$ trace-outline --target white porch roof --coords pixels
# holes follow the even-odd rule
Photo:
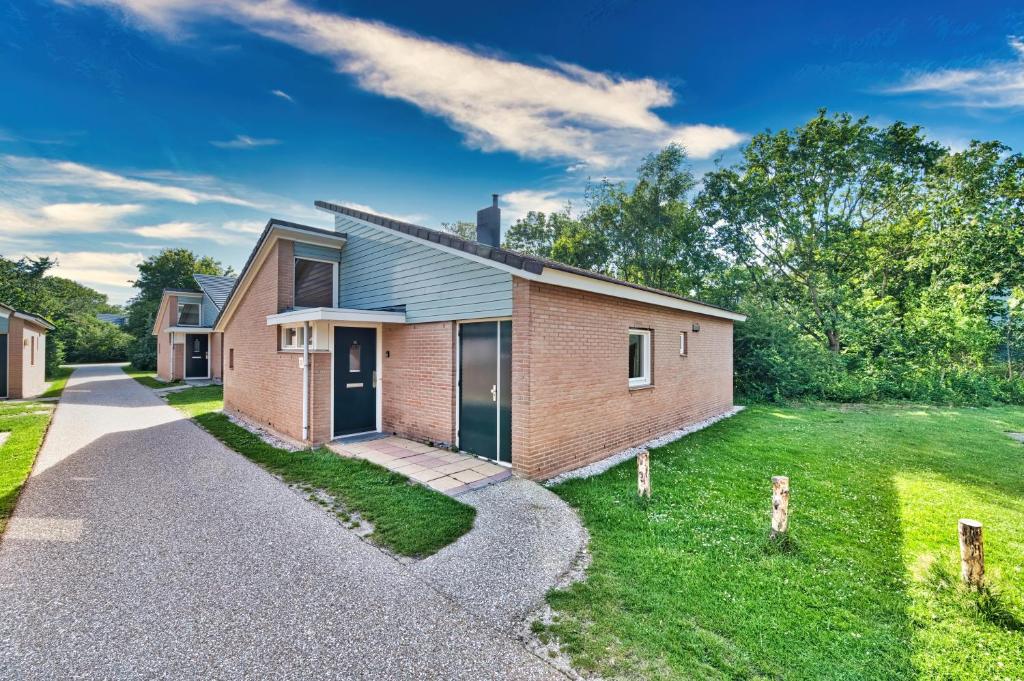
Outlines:
[[[351,322],[406,323],[406,317],[405,312],[320,307],[295,310],[267,316],[267,326],[301,322],[330,321]]]

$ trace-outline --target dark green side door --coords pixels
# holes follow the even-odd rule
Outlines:
[[[335,327],[334,344],[334,436],[339,436],[376,430],[376,328]]]
[[[460,359],[459,445],[462,450],[484,457],[504,462],[511,462],[511,321],[464,323],[459,327]]]
[[[8,387],[7,383],[8,375],[8,338],[7,334],[0,334],[0,397],[7,397],[8,393]]]

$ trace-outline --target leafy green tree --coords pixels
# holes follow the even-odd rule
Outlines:
[[[714,252],[712,239],[688,197],[696,185],[683,148],[673,143],[658,153],[647,156],[638,168],[638,177],[633,186],[605,181],[590,188],[588,213],[581,221],[591,226],[607,240],[610,255],[609,270],[618,277],[635,283],[680,293],[699,294],[706,279],[720,264]]]
[[[200,256],[187,249],[163,249],[159,254],[151,256],[138,265],[139,277],[132,282],[139,292],[128,302],[128,321],[125,330],[136,339],[131,350],[131,362],[139,369],[154,369],[156,365],[156,342],[152,334],[152,329],[164,290],[173,288],[186,289],[196,289],[193,274],[205,274],[226,276],[232,273],[231,268],[226,268],[218,261],[208,256]]]
[[[441,230],[461,238],[472,241],[476,240],[476,227],[475,223],[467,221],[458,221],[454,222],[449,222],[441,223]]]
[[[746,268],[760,294],[777,304],[805,333],[825,344],[832,352],[839,352],[843,344],[844,303],[855,293],[851,283],[863,267],[865,246],[871,232],[901,219],[920,202],[924,177],[945,152],[939,145],[926,141],[918,127],[897,123],[881,130],[847,114],[828,116],[823,109],[812,121],[794,130],[757,134],[743,151],[741,163],[706,174],[698,203],[705,224],[715,226],[719,245],[736,265]]]

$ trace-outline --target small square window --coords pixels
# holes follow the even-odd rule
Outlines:
[[[686,356],[688,352],[688,343],[687,332],[680,332],[680,349],[679,354],[682,356]]]
[[[647,386],[651,384],[651,331],[632,329],[629,331],[628,346],[629,368],[628,381],[631,388]]]
[[[197,326],[200,324],[200,305],[196,303],[178,303],[178,325]]]
[[[305,332],[304,327],[283,327],[281,330],[281,349],[302,349]],[[311,333],[310,344],[312,346],[313,333]]]

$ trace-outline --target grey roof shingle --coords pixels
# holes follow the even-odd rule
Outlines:
[[[236,280],[234,276],[220,276],[201,274],[195,274],[194,278],[201,290],[208,295],[218,309],[222,309],[225,302],[230,294]]]

